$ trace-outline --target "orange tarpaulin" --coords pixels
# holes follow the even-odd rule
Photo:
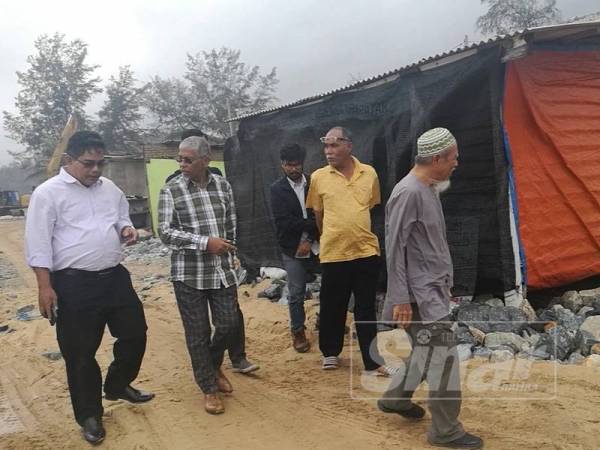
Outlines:
[[[519,229],[526,260],[528,284],[531,288],[553,287],[600,274],[600,51],[578,51],[562,52],[542,51],[509,63],[505,88],[504,111],[504,124],[512,156],[519,215]]]

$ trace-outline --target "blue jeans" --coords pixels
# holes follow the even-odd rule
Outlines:
[[[304,330],[305,317],[304,304],[306,289],[306,281],[310,258],[295,258],[282,254],[284,267],[287,273],[287,277],[289,293],[288,303],[290,319],[290,327],[292,332]]]

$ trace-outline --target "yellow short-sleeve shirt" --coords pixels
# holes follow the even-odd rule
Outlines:
[[[320,259],[322,263],[348,261],[380,254],[378,239],[371,229],[370,209],[381,202],[378,177],[374,169],[353,157],[355,165],[354,173],[349,181],[342,173],[328,165],[315,171],[311,176],[311,182],[307,198],[306,207],[323,213],[323,228],[320,240]]]

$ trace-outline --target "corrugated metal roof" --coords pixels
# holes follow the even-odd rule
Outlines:
[[[496,45],[504,44],[512,46],[513,42],[520,38],[527,40],[532,39],[536,40],[541,37],[550,38],[559,30],[561,37],[573,30],[578,32],[582,29],[594,29],[600,35],[600,21],[590,21],[581,23],[571,23],[538,27],[520,31],[505,35],[501,35],[469,45],[460,47],[446,52],[422,59],[416,62],[385,73],[364,79],[333,90],[307,97],[282,105],[241,115],[229,119],[225,122],[238,121],[243,119],[275,112],[284,109],[308,104],[317,101],[321,101],[329,96],[359,88],[396,76],[403,72],[416,69],[427,64],[435,62],[454,55],[458,55],[464,52],[486,48]]]

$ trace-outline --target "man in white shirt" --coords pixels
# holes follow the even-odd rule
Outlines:
[[[103,154],[105,147],[100,135],[85,130],[74,134],[69,140],[64,158],[66,163],[58,175],[46,181],[33,192],[29,206],[26,225],[26,260],[37,276],[40,313],[57,326],[57,339],[65,362],[70,395],[76,421],[81,425],[84,439],[93,444],[101,442],[106,437],[102,421],[102,373],[95,358],[106,324],[116,340],[113,347],[114,359],[108,369],[104,385],[105,398],[109,400],[123,399],[135,403],[150,401],[155,395],[134,389],[130,384],[138,375],[146,345],[146,324],[142,305],[133,288],[129,272],[120,263],[123,257],[121,244],[130,245],[137,241],[137,233],[130,220],[128,204],[123,192],[110,180],[100,176],[106,161]]]

